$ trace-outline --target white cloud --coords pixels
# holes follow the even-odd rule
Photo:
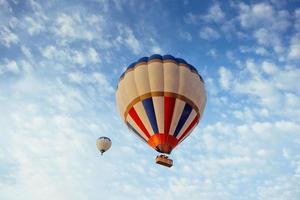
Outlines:
[[[294,26],[296,30],[300,30],[300,8],[299,8],[295,10],[294,15],[295,21]]]
[[[267,50],[265,48],[261,47],[257,47],[255,50],[255,53],[259,55],[264,56],[268,54]]]
[[[277,177],[273,180],[264,182],[264,184],[258,188],[258,191],[259,199],[270,200],[276,199],[281,200],[287,199],[292,200],[296,200],[299,198],[300,194],[300,189],[299,191],[300,183],[299,185],[300,180],[298,177],[292,176],[279,176],[281,177]]]
[[[270,4],[266,3],[260,3],[249,5],[247,5],[243,3],[240,4],[239,13],[239,17],[238,17],[242,26],[247,28],[256,27],[261,27],[266,26],[267,28],[271,28],[272,30],[283,31],[287,29],[289,25],[290,25],[288,12],[283,10],[279,11],[276,11]]]
[[[7,27],[3,26],[0,26],[0,41],[4,46],[9,47],[12,45],[10,44],[15,44],[19,42],[19,37]]]
[[[61,43],[63,44],[67,42],[71,42],[75,40],[80,40],[91,41],[96,39],[101,41],[103,40],[102,35],[102,31],[105,25],[105,21],[104,21],[102,16],[101,15],[97,16],[79,12],[80,13],[75,13],[71,15],[69,14],[64,13],[57,16],[55,20],[55,24],[52,28],[52,30],[56,36],[57,37],[62,39]]]
[[[300,94],[300,90],[297,86],[297,81],[300,77],[300,71],[296,67],[286,66],[282,68],[269,61],[265,61],[258,63],[248,59],[244,65],[245,69],[241,72],[234,74],[229,70],[221,67],[219,71],[220,77],[219,81],[222,88],[227,89],[231,87],[230,93],[241,94],[247,95],[249,101],[265,109],[272,110],[272,115],[275,115],[292,119],[298,120],[297,116],[300,114],[300,105],[298,99]],[[259,116],[263,117],[264,114],[255,111],[255,116]],[[236,117],[243,112],[238,111]],[[278,107],[279,109],[273,110]],[[229,76],[225,74],[231,74]]]
[[[262,64],[262,69],[265,73],[270,74],[275,74],[278,70],[277,66],[275,64],[268,61],[263,61]]]
[[[215,3],[214,5],[210,7],[207,14],[202,17],[205,21],[212,22],[217,22],[215,23],[222,22],[225,18],[225,14],[222,10],[219,4]]]
[[[72,18],[74,17],[64,14],[62,14],[57,17],[56,22],[57,26],[54,31],[57,36],[62,37],[69,37],[73,38],[77,36],[77,34],[81,34],[74,28],[76,21]],[[77,18],[77,20],[80,20],[80,18]]]
[[[4,60],[5,62],[0,64],[0,74],[6,73],[9,72],[16,74],[18,74],[20,72],[20,68],[15,60],[10,60],[6,59]]]
[[[240,49],[242,53],[246,53],[250,52],[250,53],[252,52],[256,54],[261,56],[265,56],[269,55],[269,52],[266,50],[267,49],[261,46],[252,46],[254,47],[241,46]]]
[[[200,38],[207,40],[215,40],[219,38],[220,38],[220,37],[219,33],[215,30],[209,27],[204,27],[206,28],[202,28],[199,33]]]
[[[141,51],[141,45],[140,43],[134,34],[132,30],[128,27],[124,27],[125,39],[124,39],[126,44],[127,44],[129,48],[131,48],[135,54],[139,54]]]
[[[86,66],[93,67],[89,65],[100,63],[100,58],[97,52],[94,48],[91,47],[83,51],[77,50],[72,49],[64,46],[57,46],[49,45],[44,48],[40,49],[41,52],[44,57],[52,61],[53,62],[60,63],[64,62],[65,64],[78,65],[84,67]]]
[[[100,62],[100,58],[98,53],[97,52],[94,48],[89,48],[88,53],[89,58],[92,63],[99,63]]]
[[[198,24],[202,21],[204,21],[210,23],[212,22],[217,23],[223,22],[225,18],[225,13],[223,12],[219,3],[215,3],[208,9],[206,14],[202,15],[193,14],[192,12],[187,13],[184,18],[184,21],[188,24]]]
[[[269,46],[273,47],[274,51],[278,53],[282,53],[284,52],[284,48],[281,41],[280,36],[272,31],[265,28],[261,28],[254,31],[254,37],[260,45]]]
[[[45,30],[45,28],[41,21],[36,19],[34,19],[31,17],[27,16],[26,18],[25,16],[25,20],[24,18],[26,25],[27,23],[27,29],[28,33],[32,36],[32,35],[37,34],[44,30]]]
[[[218,72],[219,72],[220,80],[219,78],[220,84],[220,85],[223,89],[227,90],[230,89],[232,82],[233,77],[231,71],[222,66],[222,68],[221,66]]]
[[[182,31],[180,28],[179,35],[182,39],[183,39],[187,41],[192,41],[192,36],[189,32],[185,31]]]
[[[271,4],[267,3],[259,3],[250,5],[244,4],[246,3],[241,3],[239,7],[239,14],[238,18],[242,27],[248,32],[253,30],[253,36],[259,44],[268,47],[272,47],[275,52],[280,55],[279,60],[283,60],[283,54],[285,50],[282,40],[282,35],[288,28],[291,25],[289,12],[285,10],[278,10],[274,8]]]
[[[73,72],[68,74],[69,81],[80,84],[84,84],[91,83],[99,85],[101,89],[102,90],[106,92],[113,93],[114,89],[113,88],[107,79],[107,77],[101,73],[97,72],[95,72],[91,74],[86,74],[78,72]]]
[[[20,70],[17,64],[14,60],[10,60],[12,61],[8,61],[6,67],[7,71],[9,71],[15,73],[19,73]]]
[[[296,34],[291,38],[289,51],[288,56],[289,59],[294,60],[299,60],[300,58],[300,33]]]
[[[211,49],[207,52],[207,56],[208,55],[212,57],[217,57],[217,51],[215,49]]]
[[[21,45],[21,50],[24,55],[28,58],[31,59],[33,57],[30,49],[27,47],[23,45]]]

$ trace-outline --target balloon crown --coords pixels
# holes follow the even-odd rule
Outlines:
[[[164,56],[157,54],[153,54],[152,56],[148,57],[143,57],[139,59],[138,60],[138,61],[131,63],[123,73],[120,77],[120,79],[122,79],[128,70],[132,69],[133,68],[141,63],[147,63],[153,60],[161,60],[162,62],[165,61],[170,61],[175,63],[179,65],[183,65],[187,67],[192,71],[197,74],[202,82],[204,83],[204,81],[200,74],[198,72],[196,68],[192,65],[185,61],[184,59],[180,58],[176,58],[171,55],[162,55]]]

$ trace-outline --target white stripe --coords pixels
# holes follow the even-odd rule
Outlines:
[[[172,119],[169,133],[170,135],[174,135],[175,130],[177,126],[179,120],[184,108],[185,104],[185,102],[179,99],[176,99],[175,106],[174,104],[174,109]]]
[[[164,97],[162,96],[157,96],[159,97],[154,97],[152,98],[155,112],[156,120],[158,128],[159,133],[164,133]]]
[[[135,109],[139,116],[139,117],[147,130],[151,136],[152,135],[154,134],[154,133],[151,125],[145,110],[143,105],[141,101],[140,101],[134,105],[134,109]]]

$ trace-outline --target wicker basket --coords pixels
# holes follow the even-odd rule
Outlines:
[[[170,159],[166,156],[164,155],[160,155],[156,157],[156,163],[167,167],[171,167],[173,164],[173,160]]]

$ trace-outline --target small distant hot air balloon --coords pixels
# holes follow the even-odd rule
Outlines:
[[[206,96],[203,79],[194,67],[181,58],[175,58],[170,55],[163,56],[155,54],[149,57],[144,57],[131,64],[121,76],[118,85],[116,92],[116,100],[119,113],[129,129],[145,142],[157,151],[166,154],[170,154],[172,150],[188,136],[198,123],[204,110],[206,103]],[[174,162],[165,155],[156,156],[156,163],[171,167]]]
[[[112,143],[110,139],[108,137],[102,136],[103,137],[99,137],[96,142],[96,145],[98,149],[101,153],[102,156],[103,154],[103,153],[107,151],[111,146],[111,142]]]

